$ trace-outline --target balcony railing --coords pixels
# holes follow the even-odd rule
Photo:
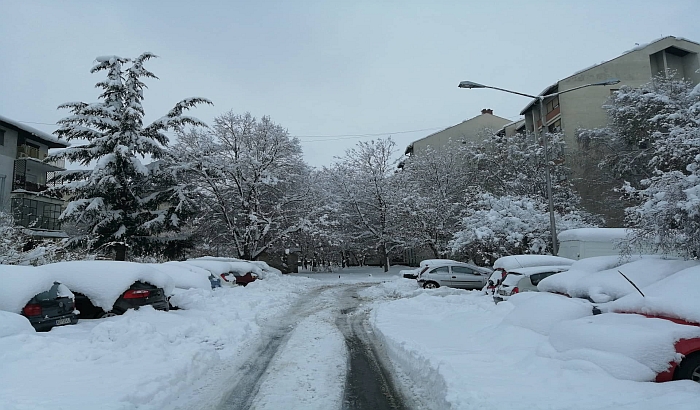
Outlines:
[[[39,148],[29,146],[25,145],[18,145],[17,148],[17,158],[19,159],[27,157],[43,160],[40,156],[40,152]]]

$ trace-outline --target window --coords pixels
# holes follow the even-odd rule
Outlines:
[[[452,273],[469,274],[474,274],[475,272],[470,268],[462,266],[452,266]]]
[[[5,144],[5,130],[1,129],[0,129],[0,146],[4,146]]]
[[[438,267],[432,270],[430,273],[434,274],[439,273],[449,273],[449,267],[447,266],[440,266],[442,267]]]
[[[553,275],[558,272],[546,272],[544,273],[534,274],[530,276],[530,280],[532,284],[532,285],[537,286],[540,281],[545,278]]]
[[[548,113],[559,107],[559,98],[560,97],[556,96],[546,103],[546,112]]]

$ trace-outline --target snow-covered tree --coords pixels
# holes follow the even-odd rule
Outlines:
[[[208,100],[201,98],[189,98],[181,101],[163,117],[144,127],[143,92],[146,86],[142,79],[158,77],[144,67],[144,63],[156,55],[146,52],[134,59],[112,56],[98,57],[91,73],[106,71],[107,78],[95,86],[103,91],[96,103],[72,102],[59,106],[68,110],[73,114],[61,120],[56,135],[69,141],[87,141],[87,143],[68,148],[50,156],[47,160],[65,159],[93,169],[67,171],[60,174],[58,180],[62,183],[56,190],[71,199],[60,218],[85,228],[85,234],[74,239],[84,242],[90,250],[115,250],[115,260],[126,260],[127,247],[136,255],[148,252],[172,241],[161,234],[178,230],[189,211],[189,203],[178,187],[166,183],[168,170],[160,167],[148,167],[144,165],[144,156],[157,160],[164,156],[168,138],[163,132],[187,125],[205,125],[196,119],[182,114],[187,110],[201,103],[211,104]]]
[[[498,257],[514,254],[546,254],[551,248],[551,236],[548,206],[542,198],[535,196],[510,195],[498,196],[488,193],[476,197],[468,205],[464,215],[459,224],[459,228],[450,244],[454,253],[463,255],[467,258],[487,265],[493,263]],[[557,229],[563,230],[590,226],[579,212],[571,212],[563,215],[555,214]]]
[[[610,126],[606,128],[580,132],[582,141],[599,154],[602,166],[627,180],[622,191],[629,197],[638,200],[638,204],[627,209],[627,222],[636,230],[631,242],[633,246],[689,257],[700,257],[700,88],[682,79],[676,79],[669,75],[654,78],[652,82],[638,88],[622,87],[605,107],[610,117]]]
[[[290,137],[287,131],[268,117],[263,117],[259,120],[248,113],[240,115],[229,112],[216,118],[211,130],[196,129],[179,133],[178,140],[171,150],[175,163],[173,167],[184,174],[195,187],[192,191],[202,211],[194,221],[198,233],[209,246],[218,246],[241,258],[253,260],[273,247],[283,245],[282,241],[306,225],[310,211],[308,207],[310,170],[303,160],[299,139]]]
[[[345,156],[341,158],[326,171],[331,179],[335,194],[328,197],[337,202],[338,218],[347,235],[345,242],[359,244],[366,249],[370,247],[380,256],[384,270],[388,270],[390,253],[395,249],[405,245],[400,235],[401,223],[399,215],[399,198],[395,175],[397,161],[394,159],[395,143],[390,138],[358,143],[355,148],[347,150]]]

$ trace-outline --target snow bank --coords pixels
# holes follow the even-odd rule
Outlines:
[[[653,284],[642,288],[645,298],[635,292],[603,306],[603,309],[622,312],[635,312],[645,314],[673,317],[700,324],[700,266],[695,266],[683,270]]]
[[[206,270],[197,268],[193,266],[175,262],[167,262],[169,263],[155,264],[147,264],[150,266],[168,275],[173,281],[173,287],[181,289],[196,289],[211,290],[211,283],[209,280],[210,273]]]
[[[196,263],[194,264],[204,263],[205,265],[209,262],[214,262],[226,264],[229,268],[228,272],[233,272],[242,276],[249,272],[257,275],[260,277],[264,276],[262,265],[263,263],[272,273],[272,269],[264,262],[260,262],[260,264],[235,258],[215,257],[208,256],[187,260],[186,263]],[[226,272],[220,272],[219,275]]]
[[[641,315],[608,313],[560,323],[552,329],[549,341],[558,354],[553,357],[565,360],[584,360],[595,364],[617,379],[640,381],[653,381],[658,373],[665,371],[672,360],[680,361],[681,357],[675,350],[674,343],[681,338],[700,337],[700,327],[679,325],[664,319],[647,318]]]
[[[0,338],[8,336],[32,333],[35,333],[35,330],[32,326],[27,318],[19,314],[0,310]]]
[[[65,284],[71,291],[80,293],[88,297],[94,305],[101,308],[105,311],[110,311],[118,298],[136,281],[141,281],[164,289],[167,296],[173,293],[173,281],[169,276],[152,266],[137,263],[116,261],[72,261],[43,265],[37,268],[48,273],[49,278]]]
[[[586,301],[578,299],[574,299],[559,295],[535,292],[525,292],[527,293],[518,294],[511,296],[508,300],[501,303],[509,303],[517,306],[503,319],[503,323],[505,323],[526,328],[543,335],[549,335],[552,328],[560,322],[567,320],[574,320],[592,315],[592,305]]]
[[[541,266],[567,266],[572,264],[576,261],[570,259],[548,255],[512,255],[499,258],[495,262],[493,268],[498,269],[502,268],[509,272],[510,269],[519,268]]]
[[[574,264],[569,271],[548,277],[541,281],[537,286],[540,291],[564,293],[573,297],[588,298],[594,302],[603,303],[620,298],[636,291],[634,287],[620,274],[620,271],[640,288],[647,286],[683,269],[698,265],[699,261],[668,260],[656,255],[647,255],[628,263],[622,264],[618,256],[591,258],[596,260],[588,263]],[[594,270],[602,266],[609,267],[611,263],[613,267],[598,271]],[[586,258],[579,262],[587,262]],[[619,262],[614,262],[615,258]]]
[[[269,266],[266,262],[262,261],[250,261],[248,262],[260,268],[261,270],[262,275],[259,274],[260,278],[264,278],[271,275],[282,275],[282,273],[279,269]]]
[[[191,259],[180,263],[186,264],[205,269],[209,271],[213,274],[218,277],[222,274],[231,272],[231,267],[228,262],[220,261],[209,260],[195,259]]]
[[[52,287],[55,279],[47,275],[42,271],[34,267],[24,266],[4,265],[0,265],[0,310],[19,314],[27,303],[36,295],[42,292],[47,291]]]
[[[57,327],[47,334],[33,333],[0,338],[0,408],[11,410],[48,408],[118,410],[135,409],[216,408],[225,393],[231,389],[235,370],[260,348],[262,326],[275,321],[316,281],[284,276],[256,282],[254,286],[218,289],[214,292],[197,289],[186,290],[177,296],[188,310],[158,311],[147,306],[127,311],[124,315],[102,320],[81,320],[77,325]],[[59,377],[47,368],[58,369],[69,377]],[[75,386],[89,386],[78,391]]]

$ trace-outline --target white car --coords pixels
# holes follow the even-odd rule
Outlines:
[[[463,289],[482,289],[488,277],[491,273],[491,269],[476,266],[472,264],[447,260],[443,260],[437,261],[433,260],[433,263],[421,272],[417,279],[419,285],[427,289],[432,289],[444,286]]]
[[[512,255],[498,258],[493,265],[494,271],[487,281],[486,286],[482,289],[488,294],[495,294],[496,289],[509,272],[514,269],[531,267],[546,266],[571,266],[575,261],[571,259],[556,256],[546,255]]]
[[[566,266],[541,266],[539,267],[534,267],[514,269],[508,272],[506,276],[497,288],[493,297],[494,301],[498,303],[507,299],[514,294],[525,292],[538,292],[537,286],[541,280],[548,277],[561,272],[567,271],[570,267]]]

